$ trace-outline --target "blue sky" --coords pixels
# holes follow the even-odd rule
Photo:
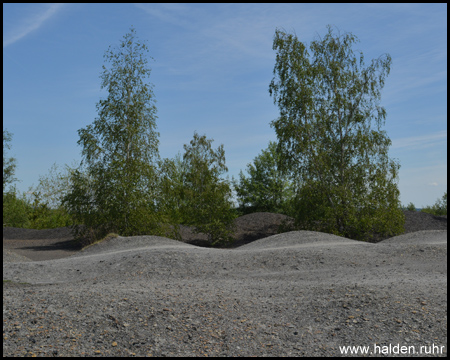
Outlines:
[[[138,38],[147,42],[153,61],[148,62],[152,69],[150,80],[154,85],[160,136],[160,153],[162,157],[174,157],[191,140],[195,131],[215,140],[214,147],[224,144],[229,176],[237,176],[276,136],[269,123],[278,117],[278,110],[268,92],[275,62],[275,53],[272,49],[273,36],[277,26],[296,33],[300,41],[308,43],[325,34],[327,24],[335,25],[341,32],[350,32],[360,38],[356,48],[364,53],[366,63],[387,52],[394,59],[382,95],[381,104],[388,110],[385,129],[392,141],[390,156],[400,160],[399,186],[402,205],[412,202],[417,206],[432,205],[447,189],[447,4],[126,4],[3,4],[3,127],[13,134],[12,148],[7,155],[17,158],[17,187],[21,192],[38,183],[39,175],[46,175],[53,164],[70,164],[81,161],[81,147],[77,145],[78,130],[93,122],[97,116],[95,104],[107,94],[100,89],[100,73],[104,62],[103,55],[109,45],[117,45],[132,25],[136,30]]]

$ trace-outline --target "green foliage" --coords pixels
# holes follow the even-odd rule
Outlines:
[[[106,60],[112,63],[111,68],[103,67],[101,87],[108,89],[108,97],[97,104],[98,116],[92,124],[78,131],[80,139],[77,143],[83,147],[82,151],[84,170],[72,170],[70,191],[65,197],[63,203],[76,224],[85,225],[73,227],[77,238],[87,236],[94,241],[113,231],[124,236],[155,233],[158,225],[155,200],[158,195],[154,185],[157,183],[158,139],[159,134],[156,130],[156,108],[152,89],[153,85],[145,81],[151,71],[147,65],[148,61],[144,55],[148,50],[146,45],[136,40],[135,29],[131,30],[116,49],[110,47],[104,56]]]
[[[30,197],[24,193],[20,195],[15,187],[11,187],[8,191],[3,193],[3,226],[36,229],[44,229],[70,226],[72,222],[64,207],[60,204],[56,206],[51,207],[48,201],[52,197],[42,196],[40,190],[29,191]],[[40,185],[37,187],[43,189]]]
[[[39,202],[45,203],[48,208],[55,209],[61,207],[63,198],[68,192],[70,188],[70,175],[74,168],[67,165],[66,164],[62,170],[55,162],[46,175],[40,176],[38,186],[31,190],[33,194],[38,194]]]
[[[33,192],[34,201],[29,212],[28,217],[30,221],[30,228],[37,229],[49,229],[53,228],[70,226],[73,224],[71,219],[65,208],[61,205],[55,208],[50,207],[47,201],[43,200],[41,196],[40,192]]]
[[[70,169],[67,165],[64,172],[58,171],[58,165],[53,164],[46,176],[40,176],[38,186],[34,188],[30,188],[28,193],[31,193],[30,208],[28,212],[28,218],[30,222],[29,227],[35,229],[41,229],[62,227],[71,226],[72,222],[70,217],[66,210],[62,205],[62,199],[69,189],[70,185]]]
[[[17,196],[17,190],[13,187],[7,192],[3,192],[3,227],[11,227],[26,228],[30,228],[29,214],[32,209],[24,194],[21,197]]]
[[[167,223],[171,223],[172,225],[181,224],[186,222],[183,218],[182,210],[184,202],[183,195],[185,167],[180,152],[172,159],[164,159],[159,162],[159,181],[158,188],[160,192],[158,199],[158,211],[165,219]]]
[[[21,196],[17,196],[17,190],[13,185],[7,190],[7,186],[18,180],[14,177],[16,165],[16,158],[6,158],[7,150],[11,149],[10,143],[13,135],[4,129],[3,132],[3,227],[30,227],[30,222],[28,217],[31,207],[24,194]]]
[[[25,194],[18,195],[16,189],[12,188],[11,190],[3,194],[3,226],[36,229],[45,229],[70,226],[72,222],[70,217],[62,206],[55,208],[50,208],[46,202],[42,200],[39,193],[34,193],[30,196],[34,197],[34,201],[30,201]]]
[[[311,56],[306,47],[296,36],[277,29],[275,33],[273,47],[277,52],[273,79],[268,89],[280,111],[280,117],[272,122],[278,138],[278,148],[280,155],[280,169],[294,173],[297,185],[295,217],[297,226],[320,230],[357,239],[368,240],[374,232],[385,236],[403,233],[404,217],[399,205],[399,192],[397,186],[399,164],[387,156],[391,141],[381,127],[385,120],[386,112],[379,104],[385,77],[389,74],[391,59],[389,55],[373,60],[370,66],[364,68],[364,58],[361,52],[358,59],[353,53],[352,44],[356,42],[356,37],[351,34],[335,36],[329,26],[325,38],[312,42],[310,46]],[[377,124],[377,130],[372,128],[372,120]]]
[[[7,131],[4,128],[3,133],[3,193],[5,193],[6,187],[16,181],[18,180],[14,177],[16,165],[16,159],[11,157],[7,159],[5,157],[7,150],[11,149],[10,143],[12,139],[12,134]]]
[[[411,202],[405,207],[406,210],[411,211],[416,211],[416,209],[415,205]]]
[[[277,151],[277,144],[274,142],[270,142],[267,149],[263,150],[252,162],[247,165],[247,173],[250,175],[246,178],[241,170],[239,176],[239,182],[234,179],[234,186],[239,204],[239,207],[243,214],[258,212],[289,213],[291,203],[294,193],[294,187],[288,176],[284,174],[278,169],[279,159],[279,155]]]
[[[47,202],[43,201],[39,191],[33,191],[32,193],[35,198],[33,202],[26,198],[26,194],[19,195],[16,188],[12,187],[5,192],[7,186],[18,180],[14,176],[16,161],[14,158],[5,159],[6,150],[11,148],[9,143],[12,138],[12,134],[3,129],[3,226],[39,229],[67,226],[70,222],[69,218],[62,207],[58,206],[54,208],[50,208]],[[44,182],[44,178],[40,178],[40,189],[51,189],[56,187],[56,178],[52,178],[51,181]],[[46,195],[48,199],[50,195]]]
[[[180,169],[182,169],[182,187],[178,187],[175,193],[180,195],[179,210],[179,216],[183,224],[195,226],[196,231],[207,233],[212,245],[226,244],[230,241],[233,231],[232,225],[235,215],[232,206],[230,184],[219,177],[227,170],[223,145],[219,146],[216,150],[212,149],[212,140],[194,133],[194,137],[188,145],[184,145],[185,151]]]
[[[437,199],[436,203],[432,206],[423,207],[421,211],[424,212],[432,214],[438,216],[447,215],[447,192],[445,192],[441,199]]]

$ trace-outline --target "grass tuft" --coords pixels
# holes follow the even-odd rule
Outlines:
[[[81,251],[83,251],[89,247],[91,246],[113,238],[117,238],[119,235],[115,233],[109,233],[103,238],[94,242],[93,243],[86,246],[81,249]]]

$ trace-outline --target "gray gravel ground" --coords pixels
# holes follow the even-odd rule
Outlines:
[[[203,356],[342,356],[341,346],[368,346],[367,356],[394,354],[398,345],[407,347],[408,355],[447,355],[447,231],[416,231],[389,239],[376,244],[366,243],[318,232],[298,231],[276,235],[231,250],[203,248],[156,236],[118,237],[90,247],[71,257],[48,261],[3,263],[3,278],[14,281],[3,286],[3,355],[8,356]],[[365,355],[360,348],[354,356]],[[422,353],[431,349],[435,354]]]

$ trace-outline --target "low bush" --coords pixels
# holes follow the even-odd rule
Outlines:
[[[12,188],[11,190],[3,194],[3,227],[7,226],[7,227],[30,228],[31,223],[29,217],[31,210],[31,206],[24,196],[20,197],[17,196],[15,188]]]
[[[436,216],[440,216],[447,215],[447,193],[446,191],[441,199],[437,199],[436,203],[432,206],[423,207],[421,211],[424,212],[429,213]]]

